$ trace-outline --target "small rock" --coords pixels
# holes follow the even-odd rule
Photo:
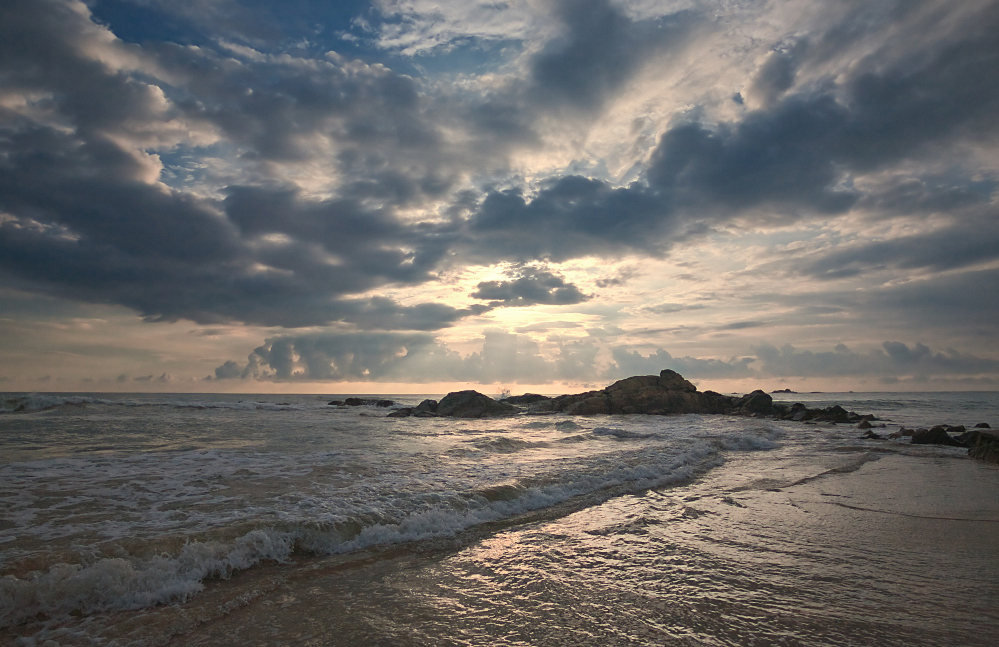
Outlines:
[[[413,415],[414,408],[400,408],[388,414],[387,417],[399,418],[406,417]]]
[[[345,401],[341,400],[330,400],[332,401],[328,402],[328,406],[343,406]]]
[[[982,422],[975,425],[975,428],[982,429],[991,429],[991,426],[988,424],[990,423]]]
[[[862,419],[860,423],[857,427],[859,428],[857,429],[871,429],[873,425],[866,419]]]

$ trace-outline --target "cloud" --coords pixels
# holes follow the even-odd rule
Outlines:
[[[216,380],[241,379],[272,381],[468,382],[486,384],[502,383],[541,384],[563,381],[589,382],[596,376],[611,381],[634,375],[655,374],[668,367],[689,378],[705,380],[771,378],[891,377],[902,381],[915,378],[947,380],[999,376],[999,361],[949,349],[935,352],[926,345],[887,341],[878,348],[855,351],[842,344],[829,351],[802,350],[788,344],[779,348],[768,343],[757,344],[746,354],[725,359],[675,356],[660,347],[648,352],[627,344],[614,344],[597,336],[542,345],[526,335],[490,329],[480,338],[481,350],[467,355],[458,354],[430,333],[365,332],[282,335],[269,338],[250,354],[245,365],[229,360],[214,370]],[[599,359],[604,350],[609,357]]]
[[[706,247],[705,260],[684,276],[714,283],[712,309],[734,302],[782,302],[794,312],[727,314],[727,330],[753,329],[766,339],[766,325],[828,319],[907,326],[905,338],[950,347],[949,335],[982,341],[995,330],[999,228],[996,224],[999,14],[990,3],[845,3],[800,20],[765,5],[671,5],[575,0],[535,3],[382,2],[352,32],[375,39],[348,50],[303,22],[309,15],[230,1],[90,3],[67,0],[8,0],[0,12],[0,287],[77,301],[124,305],[151,321],[233,322],[290,328],[336,325],[337,333],[273,335],[251,362],[219,366],[218,379],[270,375],[277,379],[387,379],[409,374],[492,380],[491,374],[555,381],[607,369],[619,313],[606,314],[589,339],[553,346],[491,332],[475,356],[456,356],[429,334],[500,306],[579,305],[591,297],[559,273],[558,263],[592,257],[639,264]],[[624,311],[663,315],[698,307],[663,301],[661,277],[628,269],[596,280],[602,300],[630,301]],[[477,286],[466,302],[427,303],[420,300],[468,264],[496,264],[521,270]],[[767,354],[776,368],[829,360],[828,371],[860,370],[875,359]],[[772,268],[796,280],[794,294],[765,294],[738,281]],[[704,269],[717,241],[742,231],[751,245],[710,272]],[[738,375],[743,361],[684,358],[692,372]],[[797,221],[816,230],[809,253],[780,255]],[[639,366],[651,347],[621,347],[620,365]],[[914,362],[923,371],[944,369],[935,352]],[[166,16],[144,33],[129,16]],[[882,376],[901,366],[884,346]],[[351,342],[369,353],[352,360]],[[635,307],[638,288],[651,297]],[[490,61],[476,68],[473,51]]]
[[[632,279],[641,274],[633,267],[625,267],[618,270],[615,275],[595,280],[597,287],[603,288],[624,286]]]
[[[613,348],[612,355],[615,363],[607,372],[608,377],[616,379],[634,375],[656,374],[667,368],[673,370],[690,379],[727,379],[751,377],[755,375],[749,365],[753,362],[753,358],[733,358],[729,360],[707,359],[700,359],[692,357],[674,357],[664,349],[658,349],[646,356],[641,355],[639,351],[630,351],[624,347]]]
[[[951,350],[933,353],[927,346],[917,343],[912,348],[901,342],[890,341],[882,343],[882,349],[873,349],[863,352],[855,352],[840,343],[833,351],[817,352],[796,349],[790,345],[785,345],[780,348],[767,344],[758,345],[753,349],[760,364],[758,370],[765,375],[784,377],[877,376],[891,375],[898,376],[963,376],[999,373],[999,360],[984,358]]]
[[[543,321],[515,328],[515,332],[519,333],[536,332],[546,332],[550,330],[556,330],[576,328],[581,328],[582,324],[577,322],[565,321]]]
[[[591,109],[599,107],[616,92],[655,51],[677,46],[690,26],[688,16],[681,14],[658,20],[633,21],[608,0],[556,0],[550,5],[562,27],[557,36],[548,40],[540,51],[529,62],[532,98],[542,105],[558,105],[581,109]]]
[[[257,380],[282,381],[475,382],[484,384],[501,382],[538,384],[561,380],[574,380],[592,376],[596,348],[588,344],[572,343],[560,344],[553,357],[542,356],[539,345],[528,337],[497,330],[487,330],[482,337],[482,349],[467,356],[459,355],[427,333],[322,333],[278,336],[268,339],[251,353],[246,364],[242,366],[230,360],[216,369],[216,379],[252,378]]]
[[[817,255],[798,265],[797,270],[821,279],[837,279],[889,267],[905,270],[926,269],[940,271],[968,268],[999,259],[999,231],[994,212],[983,216],[960,221],[930,232],[879,240],[864,239]]]
[[[795,77],[803,55],[807,52],[809,44],[808,38],[775,48],[758,70],[749,89],[749,95],[765,106],[772,104],[794,85]]]
[[[877,204],[889,199],[871,185],[867,194],[854,178],[921,158],[929,160],[957,142],[999,135],[991,115],[999,105],[999,82],[982,84],[997,69],[989,63],[999,55],[992,33],[999,24],[999,14],[969,12],[961,17],[967,28],[960,40],[938,43],[912,58],[883,65],[870,56],[835,80],[795,85],[770,79],[768,104],[730,121],[684,120],[664,130],[650,156],[642,181],[620,188],[607,181],[571,175],[553,177],[531,196],[517,188],[489,191],[469,220],[466,235],[474,257],[561,261],[586,255],[617,256],[626,253],[663,254],[675,245],[712,230],[717,225],[762,208],[785,218],[843,214],[860,204]],[[772,55],[776,61],[793,55],[803,66],[825,50],[800,44]],[[953,208],[955,200],[976,200],[975,192],[952,192],[939,205]],[[976,193],[979,205],[988,202],[991,183],[986,183]]]
[[[473,3],[462,1],[443,2],[436,0],[390,0],[375,3],[374,7],[385,21],[373,24],[366,19],[355,20],[355,24],[373,33],[376,46],[410,56],[432,54],[435,50],[447,52],[469,43],[480,45],[490,42],[507,42],[519,40],[535,40],[548,26],[548,22],[533,9],[530,2],[516,0],[500,3]]]
[[[547,305],[572,305],[588,300],[591,296],[583,294],[575,285],[565,282],[564,278],[548,271],[530,267],[522,267],[508,273],[512,280],[506,281],[491,281],[479,282],[471,297],[489,301],[491,307],[527,306],[540,304]]]
[[[45,109],[0,113],[0,266],[9,282],[73,299],[124,304],[152,320],[184,318],[203,323],[234,321],[269,325],[302,326],[342,321],[370,327],[433,329],[483,308],[459,309],[429,303],[404,308],[382,299],[343,299],[389,283],[425,283],[447,247],[439,231],[403,224],[391,209],[440,192],[447,185],[426,162],[435,137],[421,125],[413,81],[382,69],[348,62],[271,60],[256,64],[226,60],[208,50],[164,46],[156,53],[118,42],[105,28],[95,25],[79,2],[5,3],[1,45],[8,90],[45,97]],[[311,157],[316,137],[337,136],[344,181],[338,197],[322,200],[303,197],[301,189],[281,182],[224,186],[224,200],[158,182],[163,160],[142,150],[155,142],[175,147],[174,131],[205,130],[207,124],[242,150],[242,159],[286,163]],[[405,164],[405,150],[420,147],[421,170],[415,177],[388,167],[378,153],[387,147]],[[363,146],[365,156],[352,155],[353,146]]]
[[[680,228],[669,207],[643,187],[614,188],[609,183],[579,176],[567,176],[558,179],[528,200],[520,189],[489,192],[468,222],[464,244],[473,258],[506,259],[525,262],[540,259],[558,262],[586,255],[614,257],[635,250],[656,255],[662,254],[669,245],[668,235]]]
[[[662,303],[644,306],[640,308],[641,311],[653,314],[672,314],[677,312],[693,310],[699,310],[707,307],[702,304],[687,304],[671,302]]]

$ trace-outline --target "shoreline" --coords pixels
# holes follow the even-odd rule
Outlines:
[[[812,644],[838,644],[844,632],[862,643],[987,646],[999,625],[989,603],[999,592],[999,544],[993,538],[999,519],[999,468],[961,458],[890,455],[861,462],[844,471],[833,469],[776,487],[773,478],[749,467],[758,457],[734,460],[689,483],[615,497],[556,518],[533,519],[480,533],[471,543],[460,546],[400,547],[344,564],[330,558],[311,558],[288,574],[273,566],[219,583],[188,603],[137,611],[116,626],[131,640],[142,634],[146,644],[207,645],[236,640],[245,645],[265,644],[254,637],[279,634],[289,644],[363,645],[488,644],[485,636],[468,642],[478,613],[498,600],[475,601],[483,576],[503,588],[511,585],[497,565],[514,558],[531,573],[531,552],[563,553],[563,560],[551,566],[568,589],[537,589],[531,598],[540,615],[538,626],[496,628],[537,645],[574,645],[580,629],[603,638],[642,626],[645,637],[679,641],[686,630],[727,631],[730,639],[749,640],[754,632],[786,625],[782,631]],[[635,602],[635,618],[596,618],[580,609],[565,608],[561,597],[565,591],[597,593],[610,583],[600,563],[587,558],[626,538],[648,544],[650,529],[658,533],[646,549],[684,558],[660,563],[661,572]],[[739,600],[708,582],[719,576],[771,582],[755,594],[750,587]],[[924,615],[944,598],[965,608],[953,626],[943,630]],[[774,576],[783,582],[778,590],[820,578],[808,599],[785,599],[786,594],[766,595]],[[699,570],[714,574],[694,587],[675,585]],[[729,616],[754,617],[753,624],[724,628],[718,622]],[[625,580],[616,596],[635,595],[627,570],[615,573]],[[959,518],[940,517],[941,506],[950,506],[961,500]],[[157,643],[150,628],[167,629],[172,638]],[[909,496],[929,482],[937,489],[922,496]],[[767,537],[799,536],[793,546]],[[739,473],[753,471],[753,480],[739,484]],[[544,581],[550,574],[539,572],[530,575]],[[645,531],[634,523],[641,514]],[[830,556],[845,553],[847,562]]]
[[[649,528],[674,551],[689,551],[695,567],[704,550],[730,534],[738,547],[754,536],[741,559],[794,557],[781,568],[814,569],[812,557],[844,551],[856,559],[866,559],[873,546],[885,549],[883,557],[913,577],[913,560],[932,565],[932,578],[941,588],[928,597],[962,595],[946,582],[947,573],[971,557],[980,572],[992,565],[992,576],[973,585],[999,596],[999,543],[992,539],[999,523],[999,468],[957,455],[921,455],[845,446],[843,453],[825,452],[819,459],[796,451],[741,453],[687,481],[645,490],[609,492],[598,499],[568,501],[558,510],[541,510],[473,528],[455,537],[371,549],[340,556],[295,555],[293,564],[263,563],[228,579],[207,582],[207,589],[183,603],[97,614],[92,621],[72,628],[81,642],[66,634],[43,632],[65,645],[82,644],[83,634],[132,645],[206,645],[239,639],[241,644],[254,645],[254,636],[279,635],[289,644],[318,640],[327,645],[375,645],[401,638],[383,633],[381,641],[361,639],[373,616],[388,622],[394,612],[435,591],[443,572],[462,571],[455,587],[473,586],[483,560],[498,559],[531,536],[555,537],[575,564],[562,564],[582,586],[602,586],[599,573],[587,573],[585,556],[596,548],[582,548],[604,537],[622,536],[646,542]],[[913,625],[913,590],[899,590],[900,607],[878,611],[901,616],[888,623],[900,632],[898,645],[926,630]],[[837,561],[826,564],[848,591],[852,582],[885,576],[883,563],[845,565]],[[820,634],[829,614],[860,613],[863,597],[845,596],[852,607],[823,610],[808,631]],[[413,638],[434,611],[425,607],[403,632]],[[668,605],[689,605],[695,615],[704,613],[692,593],[674,596]],[[780,622],[789,609],[759,609],[754,599],[752,611],[772,622]],[[13,638],[41,627],[29,623],[0,630],[0,636]],[[392,644],[467,644],[432,634],[430,642],[401,640]],[[873,620],[850,619],[859,637],[872,630]],[[975,613],[989,613],[987,603],[958,597]],[[788,533],[805,538],[806,550],[784,545]],[[979,622],[979,630],[999,630],[999,618]],[[961,644],[984,646],[969,629]],[[571,645],[549,635],[538,644]],[[947,645],[943,636],[915,644]],[[528,551],[549,550],[548,544],[532,544]],[[707,574],[717,564],[698,567]],[[461,626],[463,616],[448,621]],[[647,520],[634,527],[636,518]]]

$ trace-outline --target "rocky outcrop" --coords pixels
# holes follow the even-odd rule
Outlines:
[[[572,415],[635,414],[667,415],[672,414],[723,414],[759,417],[772,417],[784,420],[830,422],[856,422],[863,419],[876,420],[874,416],[861,416],[837,406],[821,409],[810,409],[801,403],[792,404],[775,403],[770,395],[760,389],[741,397],[723,395],[712,391],[699,392],[695,386],[674,371],[667,369],[656,375],[636,376],[617,381],[604,389],[550,398],[528,394],[505,399],[511,403],[528,403],[527,412],[536,414],[559,412]]]
[[[509,416],[517,414],[520,410],[508,403],[497,401],[485,395],[473,390],[448,393],[437,405],[436,414],[440,416],[463,418],[479,418]]]
[[[950,446],[965,446],[964,444],[951,437],[943,426],[936,426],[929,429],[922,428],[914,431],[911,437],[911,444],[934,444]]]
[[[969,449],[968,453],[970,457],[992,463],[999,463],[999,432],[990,431],[991,428],[983,428],[979,427],[971,432],[965,442]]]
[[[413,411],[413,415],[426,417],[435,416],[437,415],[438,406],[438,401],[431,399],[424,399]]]
[[[438,401],[431,399],[424,399],[420,404],[415,407],[406,407],[400,408],[388,414],[388,417],[393,417],[397,418],[406,417],[437,417],[439,404]]]
[[[665,369],[658,375],[635,376],[617,381],[603,389],[553,398],[536,394],[508,397],[498,401],[472,390],[450,393],[439,402],[426,400],[416,407],[399,409],[388,415],[393,417],[420,416],[441,416],[471,418],[514,415],[524,410],[532,414],[561,413],[573,415],[625,414],[667,415],[672,414],[722,414],[774,418],[784,420],[828,422],[851,422],[877,420],[874,416],[861,416],[837,406],[821,409],[810,409],[801,403],[792,404],[775,403],[770,395],[760,389],[740,397],[720,394],[712,391],[699,392],[695,386],[673,370]]]
[[[744,396],[738,401],[739,412],[744,415],[758,414],[765,415],[772,414],[774,409],[772,397],[761,390],[757,390]]]
[[[711,392],[699,393],[696,387],[677,373],[667,369],[657,375],[635,376],[620,380],[601,390],[577,394],[560,396],[531,406],[530,411],[535,412],[553,411],[576,415],[615,414],[651,414],[655,415],[693,413],[726,413],[733,408],[736,399]]]

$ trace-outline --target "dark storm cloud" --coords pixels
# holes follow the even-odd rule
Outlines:
[[[383,287],[433,282],[442,264],[475,261],[529,262],[632,253],[656,254],[756,208],[791,218],[814,213],[838,214],[855,207],[903,212],[923,203],[925,213],[944,211],[962,220],[941,233],[826,254],[804,271],[813,276],[841,276],[889,263],[902,268],[951,269],[996,258],[994,212],[988,212],[995,178],[955,182],[927,176],[862,188],[851,181],[859,174],[934,160],[960,142],[995,139],[999,96],[999,10],[957,7],[954,34],[929,44],[913,32],[910,57],[875,52],[836,77],[801,81],[807,72],[872,25],[888,32],[900,14],[861,11],[830,32],[777,47],[751,82],[763,105],[728,123],[677,121],[663,132],[640,181],[624,187],[574,174],[539,181],[538,188],[450,192],[506,168],[501,155],[516,143],[538,141],[536,127],[568,104],[593,111],[618,94],[652,56],[682,45],[698,20],[686,15],[636,23],[607,1],[568,0],[554,4],[565,30],[526,59],[527,74],[509,92],[447,92],[384,67],[334,56],[308,59],[226,48],[210,41],[194,47],[144,41],[141,46],[116,41],[89,18],[83,4],[56,0],[9,0],[0,5],[0,76],[7,101],[0,110],[0,266],[5,284],[82,301],[127,305],[151,319],[189,319],[203,323],[233,321],[294,327],[342,322],[369,329],[434,330],[491,306],[403,305],[370,295]],[[475,296],[499,305],[580,303],[585,297],[575,286],[538,274],[479,285]],[[891,293],[914,308],[937,299],[982,298],[970,290],[935,296],[915,287]],[[318,170],[338,180],[311,193],[290,186],[289,179]],[[158,185],[161,161],[178,177],[188,173],[193,189]],[[430,205],[441,219],[417,223],[411,215]],[[226,3],[183,4],[180,10],[217,10]],[[473,145],[452,145],[448,133],[457,132]],[[893,48],[906,41],[905,33],[892,37]]]
[[[608,183],[579,176],[568,176],[559,179],[528,200],[518,189],[489,192],[477,211],[468,222],[467,238],[473,254],[487,258],[509,258],[520,261],[543,259],[560,261],[588,254],[612,256],[636,249],[656,254],[661,253],[665,238],[677,228],[667,204],[643,187],[614,188]]]
[[[474,298],[490,301],[489,305],[494,307],[527,306],[539,304],[550,305],[568,305],[580,303],[592,298],[579,290],[577,286],[565,282],[564,278],[545,270],[527,267],[518,269],[510,273],[511,281],[487,281],[478,283],[476,290],[470,295]]]
[[[832,279],[855,275],[874,269],[889,267],[907,270],[924,269],[939,271],[966,268],[997,259],[999,255],[999,228],[994,217],[982,221],[962,222],[942,230],[929,233],[860,244],[833,250],[814,259],[810,259],[796,269],[817,278]]]
[[[210,50],[166,45],[144,49],[113,40],[74,3],[12,1],[0,7],[0,55],[5,91],[40,97],[31,113],[0,112],[0,263],[6,283],[79,300],[127,305],[152,320],[185,318],[200,322],[240,321],[268,325],[302,326],[344,321],[364,328],[437,329],[485,308],[459,309],[432,303],[404,307],[384,298],[346,298],[387,283],[423,283],[447,249],[446,231],[401,223],[392,210],[445,190],[449,182],[435,161],[436,138],[421,112],[413,81],[384,69],[345,61],[237,61]],[[223,133],[247,161],[309,160],[316,137],[336,137],[339,169],[345,179],[336,198],[304,199],[298,190],[267,178],[267,165],[257,167],[259,185],[229,185],[222,201],[155,184],[160,161],[142,152],[143,141],[171,137],[172,129],[207,125]],[[154,86],[147,75],[111,69],[103,57],[147,66],[167,79]],[[419,157],[420,165],[410,174],[407,160]]]
[[[927,326],[935,326],[945,330],[964,331],[968,334],[982,336],[989,340],[994,339],[995,323],[999,318],[999,269],[984,269],[943,275],[877,290],[863,297],[868,308],[881,310],[905,321],[912,321]]]
[[[563,33],[553,39],[530,61],[531,98],[542,105],[562,105],[580,109],[590,109],[598,107],[615,93],[655,51],[677,46],[691,26],[691,16],[680,14],[654,21],[632,21],[608,0],[555,0],[552,4],[554,13],[563,26]]]
[[[802,58],[808,48],[808,39],[802,39],[801,41],[774,49],[757,72],[748,93],[764,105],[770,105],[794,85],[795,77]]]
[[[867,192],[853,185],[852,177],[924,158],[933,164],[951,145],[999,136],[999,126],[992,116],[999,110],[999,42],[993,37],[999,27],[999,11],[984,10],[964,16],[962,37],[927,46],[914,55],[883,64],[874,53],[840,78],[794,87],[793,70],[828,53],[829,38],[819,47],[805,47],[804,41],[773,54],[755,79],[760,91],[767,95],[769,103],[731,123],[684,122],[665,130],[651,156],[642,182],[618,189],[608,182],[573,176],[554,179],[531,197],[515,189],[489,192],[469,222],[469,241],[476,253],[527,260],[541,258],[560,260],[590,254],[613,256],[626,250],[661,253],[673,243],[746,211],[761,208],[790,219],[810,214],[842,214],[860,203],[871,206],[904,199],[888,187],[883,197],[876,186]],[[938,207],[945,210],[961,202],[981,201],[991,181],[939,193]]]

